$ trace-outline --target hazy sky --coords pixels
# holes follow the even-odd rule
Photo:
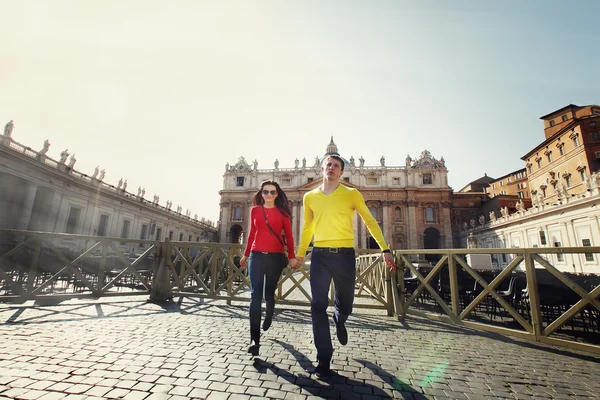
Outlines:
[[[106,181],[115,185],[121,177],[128,179],[128,189],[135,193],[139,185],[146,188],[147,199],[158,193],[164,206],[166,200],[216,222],[225,163],[234,164],[242,155],[250,162],[257,158],[259,168],[272,168],[277,157],[281,168],[293,168],[295,158],[311,160],[323,154],[332,135],[343,157],[364,157],[367,165],[377,165],[384,154],[387,166],[403,165],[408,153],[414,158],[427,148],[437,160],[443,156],[449,171],[449,184],[456,190],[485,173],[495,178],[525,166],[520,157],[543,140],[543,125],[539,117],[569,104],[600,104],[600,1],[378,1],[286,0],[264,1],[38,0],[0,0],[0,124],[15,120],[13,139],[38,151],[46,138],[52,142],[48,155],[57,159],[64,148],[77,155],[76,169],[91,175],[96,165],[106,169]]]

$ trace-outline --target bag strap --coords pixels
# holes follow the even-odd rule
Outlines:
[[[285,245],[283,242],[282,238],[278,235],[275,234],[273,230],[268,221],[265,209],[264,210],[264,206],[261,205],[261,207],[264,217],[266,224],[272,235],[274,235],[280,244],[281,244],[285,252]]]

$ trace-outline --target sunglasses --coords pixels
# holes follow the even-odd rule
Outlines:
[[[277,190],[262,190],[262,194],[265,195],[272,194],[270,195],[275,195],[277,194]]]

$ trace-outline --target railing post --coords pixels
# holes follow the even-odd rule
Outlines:
[[[394,255],[397,268],[397,274],[396,272],[397,282],[397,290],[396,294],[398,295],[397,309],[398,319],[400,320],[404,320],[406,316],[406,310],[405,306],[406,302],[406,291],[404,281],[405,270],[406,266],[403,259],[397,256],[397,252],[394,252]]]
[[[101,256],[99,264],[98,281],[97,288],[98,296],[102,296],[102,289],[105,284],[105,277],[108,253],[108,245],[105,241],[101,240],[102,244]]]
[[[382,262],[384,270],[385,276],[385,287],[386,294],[385,296],[386,300],[387,316],[394,316],[394,297],[393,290],[397,290],[392,285],[392,273],[387,267],[382,256]]]
[[[536,272],[534,263],[529,249],[523,249],[524,255],[526,271],[527,285],[527,289],[529,300],[529,304],[531,319],[535,338],[538,342],[542,334],[542,319],[539,299],[539,295]]]
[[[449,274],[450,284],[451,298],[452,310],[457,317],[460,314],[459,309],[459,299],[458,280],[456,264],[454,257],[454,255],[450,252],[447,253],[448,258]]]
[[[226,302],[229,307],[232,304],[231,299],[233,291],[233,277],[234,273],[233,268],[230,263],[226,263],[227,267],[227,278],[228,282],[227,287],[227,298],[228,298]],[[234,257],[233,244],[229,252],[229,261],[234,264]]]
[[[36,240],[37,244],[36,248],[35,248],[28,276],[26,292],[28,296],[33,292],[34,283],[37,275],[42,242],[41,239]]]
[[[171,245],[168,238],[163,242],[155,242],[156,247],[153,279],[149,301],[154,302],[165,302],[170,300],[173,298],[173,294],[170,282],[168,263],[168,258],[171,257]]]

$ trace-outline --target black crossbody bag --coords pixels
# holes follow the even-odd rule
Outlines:
[[[284,263],[283,268],[287,267],[289,263],[289,262],[285,240],[285,239],[275,233],[269,223],[268,220],[264,206],[260,205],[264,216],[265,222],[271,234],[275,236],[279,243],[283,246],[284,252]]]

